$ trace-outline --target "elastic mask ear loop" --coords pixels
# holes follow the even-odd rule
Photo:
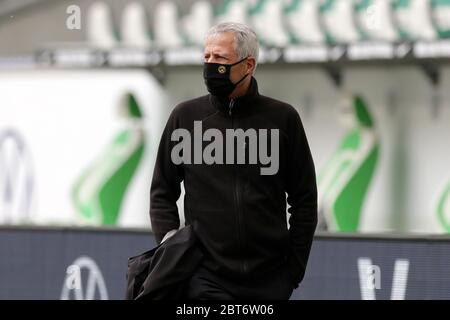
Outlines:
[[[250,73],[248,73],[244,75],[238,82],[234,84],[235,87],[245,79],[249,74]]]
[[[248,56],[238,61],[233,64],[230,65],[230,67],[234,66],[240,63],[248,58]]]
[[[245,79],[249,74],[248,72],[247,74],[242,77],[238,82],[234,84],[235,87]],[[248,58],[248,56],[235,63],[230,66],[231,67],[240,63]]]

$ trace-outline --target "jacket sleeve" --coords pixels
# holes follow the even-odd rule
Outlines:
[[[294,110],[293,114],[289,118],[289,155],[287,177],[287,202],[290,207],[288,211],[291,215],[289,219],[290,248],[290,252],[288,256],[288,267],[290,271],[295,289],[303,279],[307,264],[315,230],[317,225],[317,192],[315,168],[306,135],[298,112]]]
[[[171,141],[172,132],[178,127],[174,111],[172,112],[164,129],[159,145],[155,164],[153,174],[150,192],[150,217],[152,229],[156,239],[157,244],[160,244],[165,235],[170,231],[175,229],[179,229],[180,223],[178,208],[176,203],[180,195],[180,184],[183,179],[183,170],[182,165],[175,165],[171,159],[171,151],[175,142]]]

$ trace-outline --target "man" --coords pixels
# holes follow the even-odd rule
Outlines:
[[[192,225],[204,255],[203,262],[187,285],[187,298],[192,299],[289,299],[293,291],[303,279],[317,221],[317,196],[315,170],[309,147],[302,123],[296,110],[288,104],[259,94],[256,80],[253,76],[258,59],[258,44],[256,34],[246,25],[235,23],[222,23],[212,28],[207,34],[204,52],[204,80],[210,94],[181,103],[172,111],[163,133],[159,147],[152,181],[150,214],[153,231],[158,243],[171,236],[179,227],[179,217],[176,202],[180,195],[180,182],[184,182],[185,191],[184,208],[186,223]],[[289,230],[286,215],[286,200],[290,207]]]

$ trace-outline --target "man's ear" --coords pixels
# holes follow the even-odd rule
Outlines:
[[[250,56],[247,60],[247,72],[252,73],[254,72],[256,64],[256,59],[254,57]]]

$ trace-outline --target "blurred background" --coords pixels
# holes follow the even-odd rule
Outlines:
[[[149,190],[159,138],[168,116],[177,103],[206,93],[202,77],[204,35],[213,24],[226,21],[248,23],[257,32],[260,43],[259,65],[255,74],[261,93],[291,103],[300,114],[309,140],[318,176],[320,221],[307,276],[292,298],[370,299],[375,298],[450,298],[447,250],[450,228],[450,0],[109,0],[0,0],[0,298],[58,299],[63,298],[123,298],[127,258],[154,245],[149,216]],[[81,287],[87,271],[70,273],[69,267],[76,265],[81,270],[107,269],[93,290],[68,285],[67,280],[80,279]],[[25,282],[18,276],[31,257],[41,262]],[[381,272],[380,288],[365,284],[375,282],[378,268]],[[183,223],[183,200],[182,196],[178,202]],[[22,290],[31,284],[34,289]]]

